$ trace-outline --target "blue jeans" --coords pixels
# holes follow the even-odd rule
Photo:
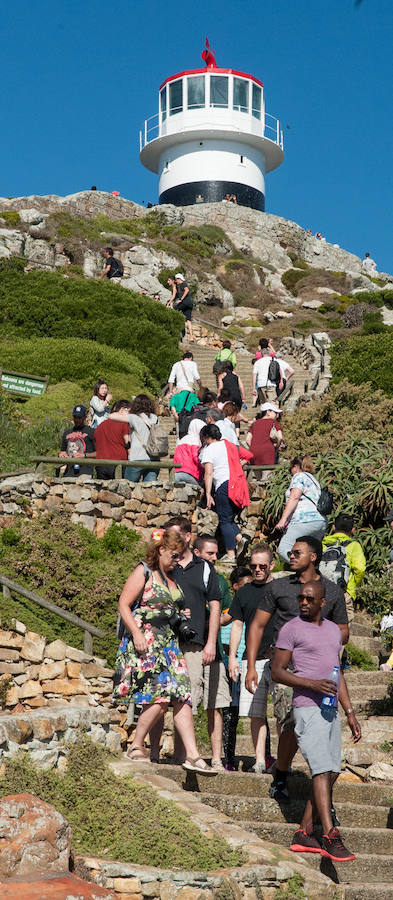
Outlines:
[[[215,504],[215,509],[219,520],[219,524],[222,534],[226,550],[236,550],[236,536],[240,533],[240,529],[234,521],[234,515],[240,510],[230,499],[228,495],[228,487],[229,483],[227,480],[216,490],[214,498]]]
[[[147,482],[152,482],[157,480],[158,474],[158,470],[152,470],[145,468],[137,468],[129,466],[125,470],[124,477],[128,480],[134,483],[139,482],[142,475],[142,481]]]
[[[300,537],[307,535],[322,540],[327,528],[328,520],[325,518],[307,522],[290,523],[283,535],[278,546],[277,551],[279,555],[284,561],[289,562],[289,557],[288,555],[294,544]]]
[[[175,483],[183,482],[192,484],[200,487],[200,482],[189,473],[180,471],[175,471]]]

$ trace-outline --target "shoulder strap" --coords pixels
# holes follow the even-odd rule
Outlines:
[[[306,472],[302,472],[302,473],[310,478],[316,487],[316,485],[315,480],[310,473]],[[307,496],[306,499],[309,500],[317,509],[318,503],[319,502],[315,502],[311,497]]]
[[[207,589],[210,577],[211,570],[208,562],[204,561],[203,579],[205,590]]]

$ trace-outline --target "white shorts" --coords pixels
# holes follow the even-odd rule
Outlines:
[[[272,689],[272,684],[270,670],[269,659],[256,660],[255,666],[258,677],[258,684],[255,693],[251,694],[246,688],[245,684],[245,680],[247,672],[247,660],[242,660],[239,712],[239,717],[249,717],[266,718],[268,694]]]

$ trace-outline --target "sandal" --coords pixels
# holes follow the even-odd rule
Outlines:
[[[187,771],[206,776],[214,776],[219,773],[206,764],[202,757],[198,757],[193,759],[188,757],[182,765],[183,769]],[[204,762],[204,765],[199,764]]]
[[[144,751],[140,748],[135,746],[136,747],[131,747],[126,751],[126,756],[129,760],[137,762],[141,762],[141,761],[150,763],[150,759],[146,755]]]

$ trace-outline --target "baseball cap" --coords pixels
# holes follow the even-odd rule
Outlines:
[[[261,412],[268,411],[273,411],[277,414],[281,414],[283,412],[278,407],[273,404],[269,402],[262,403],[260,408]]]
[[[393,521],[393,508],[391,508],[388,512],[386,516],[384,517],[384,521],[390,522]]]
[[[183,281],[185,280],[183,275],[181,273],[177,273],[175,276],[175,278],[181,279]]]
[[[87,408],[83,405],[82,404],[74,406],[73,411],[72,413],[73,417],[84,418],[87,414]]]

